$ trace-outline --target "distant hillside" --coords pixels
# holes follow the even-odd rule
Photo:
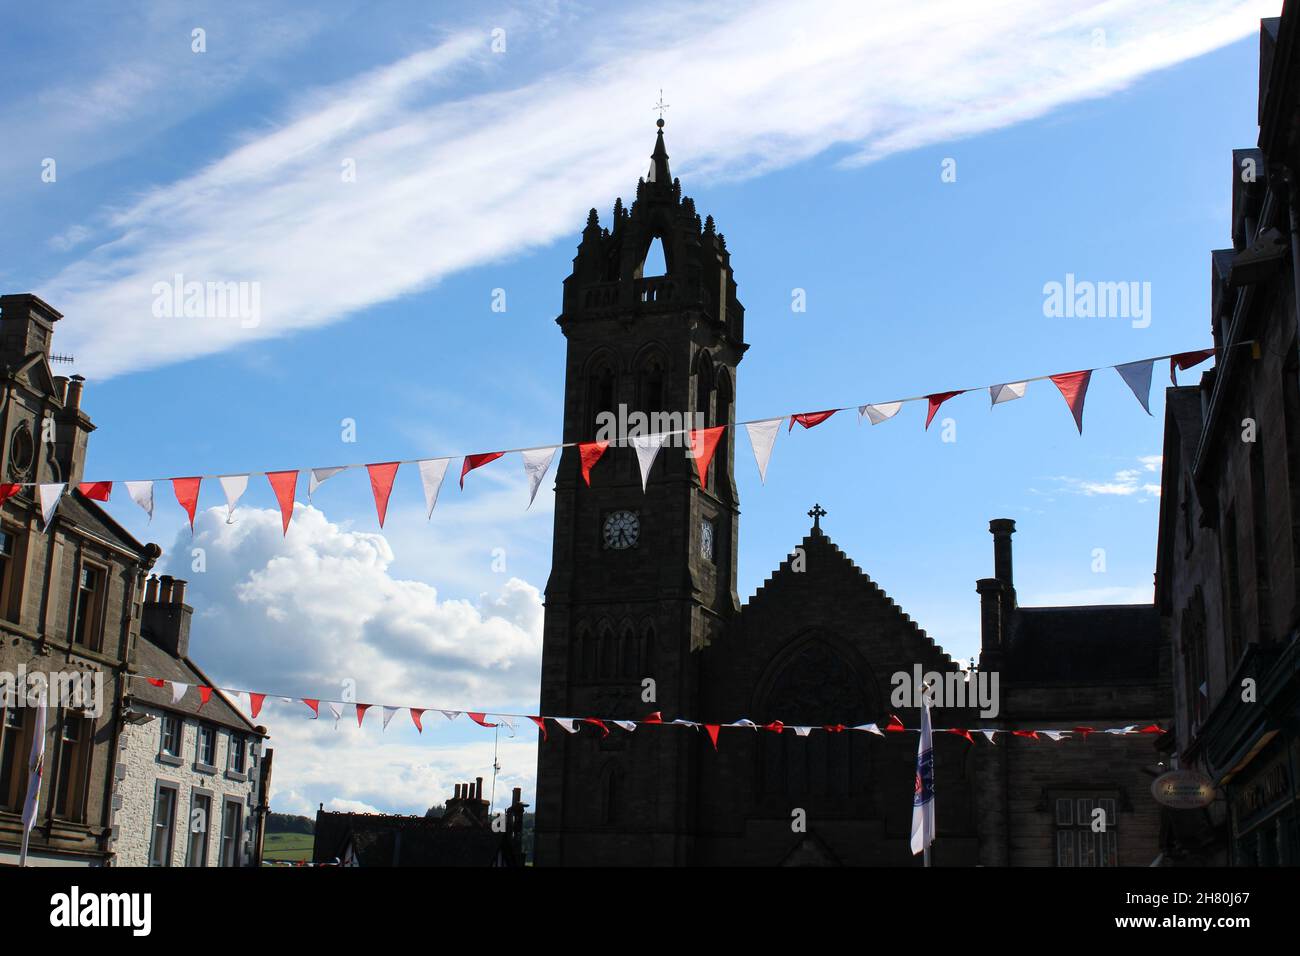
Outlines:
[[[314,820],[309,817],[271,812],[267,817],[266,833],[278,833],[314,834]]]

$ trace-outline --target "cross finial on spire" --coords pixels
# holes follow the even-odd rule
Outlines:
[[[814,519],[813,531],[820,531],[820,518],[829,513],[817,503],[807,514]]]
[[[663,91],[661,87],[659,94],[659,101],[651,109],[659,112],[659,119],[656,125],[661,128],[664,126],[664,122],[663,115],[665,110],[669,108],[669,104],[663,103]]]

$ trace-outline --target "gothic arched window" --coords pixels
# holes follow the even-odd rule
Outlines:
[[[614,371],[608,362],[601,362],[589,374],[588,385],[588,438],[594,438],[598,432],[602,412],[615,413],[616,381]]]
[[[712,362],[707,352],[701,352],[696,364],[696,397],[695,410],[697,414],[696,420],[691,423],[691,428],[702,427],[709,427],[713,422],[713,401],[714,379]]]

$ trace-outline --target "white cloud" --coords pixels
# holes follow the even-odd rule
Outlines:
[[[1114,586],[1079,589],[1061,592],[1049,592],[1028,594],[1023,597],[1022,604],[1027,607],[1043,606],[1054,607],[1117,604],[1151,604],[1154,594],[1153,584],[1141,586]]]
[[[689,189],[712,179],[752,177],[842,145],[852,146],[851,164],[1020,122],[1070,102],[1114,92],[1153,70],[1196,56],[1258,30],[1258,17],[1276,13],[1276,3],[1241,0],[1157,3],[1115,0],[1082,6],[1075,0],[970,5],[966,0],[870,7],[856,2],[793,5],[726,3],[704,18],[695,14],[687,40],[679,40],[682,11],[670,5],[623,19],[607,14],[560,34],[548,25],[547,43],[558,69],[519,78],[489,52],[487,33],[462,34],[315,95],[278,123],[194,174],[151,192],[107,219],[93,252],[45,283],[40,292],[69,316],[61,330],[86,373],[104,377],[308,329],[428,286],[451,273],[578,233],[588,206],[629,190],[651,147],[647,91],[666,87],[673,105],[669,144]],[[200,281],[256,281],[261,291],[261,322],[251,329],[233,318],[159,319],[152,316],[153,286],[178,274]],[[471,66],[512,86],[454,99],[445,86]],[[340,162],[356,159],[357,182],[341,182]]]
[[[1129,468],[1116,471],[1111,478],[1101,480],[1083,479],[1067,476],[1058,476],[1054,479],[1063,485],[1066,491],[1091,497],[1098,496],[1137,497],[1141,500],[1160,496],[1160,483],[1142,480],[1147,474],[1160,472],[1162,457],[1157,455],[1137,458],[1141,468]]]

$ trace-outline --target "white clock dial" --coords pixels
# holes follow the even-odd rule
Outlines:
[[[622,550],[636,546],[639,539],[639,516],[634,512],[625,510],[613,511],[606,517],[603,527],[603,540],[605,548],[613,550]]]

